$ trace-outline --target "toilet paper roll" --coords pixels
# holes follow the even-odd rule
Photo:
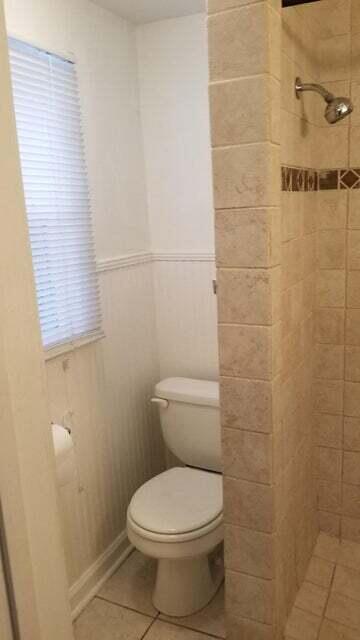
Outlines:
[[[75,457],[74,444],[71,436],[67,429],[60,425],[54,424],[52,426],[53,441],[56,460],[56,471],[58,483],[60,487],[64,486],[70,482],[74,478],[76,469],[75,462]]]

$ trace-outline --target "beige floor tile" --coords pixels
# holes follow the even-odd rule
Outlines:
[[[328,595],[328,590],[309,582],[304,582],[301,587],[297,595],[295,602],[295,607],[312,613],[319,616],[322,616],[324,612]]]
[[[213,640],[213,637],[188,629],[161,621],[156,621],[146,635],[144,640]]]
[[[160,615],[160,619],[166,621],[170,621],[174,623],[191,629],[200,631],[214,635],[220,638],[225,638],[226,634],[225,623],[224,596],[224,587],[221,587],[217,594],[209,604],[201,611],[193,615],[181,618],[171,618],[167,616]]]
[[[337,538],[321,533],[318,539],[314,553],[309,565],[305,581],[299,591],[285,630],[285,640],[360,640],[360,545],[352,542],[344,541],[340,542]],[[331,590],[328,602],[329,589]]]
[[[333,592],[330,596],[326,610],[326,618],[347,626],[360,630],[360,607],[358,602],[348,598],[338,593]]]
[[[314,552],[314,556],[327,560],[330,562],[336,562],[339,555],[340,547],[340,542],[338,538],[328,535],[324,533],[320,533],[318,539]]]
[[[341,544],[339,556],[338,560],[338,564],[360,571],[360,544],[354,542],[348,541],[343,540]]]
[[[335,593],[339,593],[352,599],[360,602],[360,572],[356,571],[344,566],[338,565],[336,569],[332,590]]]
[[[152,594],[155,580],[156,564],[154,560],[147,558],[135,550],[120,568],[105,584],[98,595],[108,601],[128,607],[145,614],[155,616],[157,612],[152,603]]]
[[[294,607],[287,622],[285,633],[285,635],[293,640],[317,640],[321,622],[321,618],[309,612],[298,609]]]
[[[335,568],[335,563],[314,556],[311,560],[308,569],[305,580],[312,583],[323,587],[327,589],[330,586],[333,575]]]
[[[227,640],[273,640],[273,627],[269,625],[265,625],[261,623],[246,618],[238,617],[232,612],[228,612],[226,618],[226,624]]]
[[[321,629],[319,640],[359,640],[359,631],[351,629],[337,623],[328,620],[324,620]]]
[[[153,622],[152,618],[141,614],[104,601],[99,599],[95,598],[87,607],[74,624],[75,640],[140,640]]]

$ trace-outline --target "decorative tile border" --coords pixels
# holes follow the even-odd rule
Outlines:
[[[282,166],[281,169],[282,191],[293,192],[305,192],[323,190],[354,189],[360,189],[360,168],[340,169],[323,170],[317,171],[313,169],[296,167]]]
[[[298,192],[318,191],[318,174],[315,170],[307,168],[299,168],[284,166],[281,167],[282,186],[283,191]]]

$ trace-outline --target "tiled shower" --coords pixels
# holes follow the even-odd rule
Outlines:
[[[280,0],[254,2],[209,0],[208,13],[213,171],[215,197],[221,389],[225,487],[225,555],[229,638],[246,637],[260,639],[281,638],[289,613],[306,574],[319,532],[360,543],[360,196],[359,117],[360,45],[360,3],[356,0],[325,0],[282,10]],[[354,115],[331,127],[324,118],[324,104],[316,94],[295,95],[294,85],[297,75],[305,82],[319,82],[337,95],[352,96]]]

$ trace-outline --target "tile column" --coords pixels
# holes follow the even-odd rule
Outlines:
[[[222,432],[224,464],[225,540],[227,619],[227,640],[243,637],[259,640],[269,640],[276,637],[275,569],[274,564],[276,519],[275,514],[274,466],[275,380],[281,369],[280,295],[280,109],[280,1],[208,0],[208,28],[210,71],[210,98],[216,234]]]

